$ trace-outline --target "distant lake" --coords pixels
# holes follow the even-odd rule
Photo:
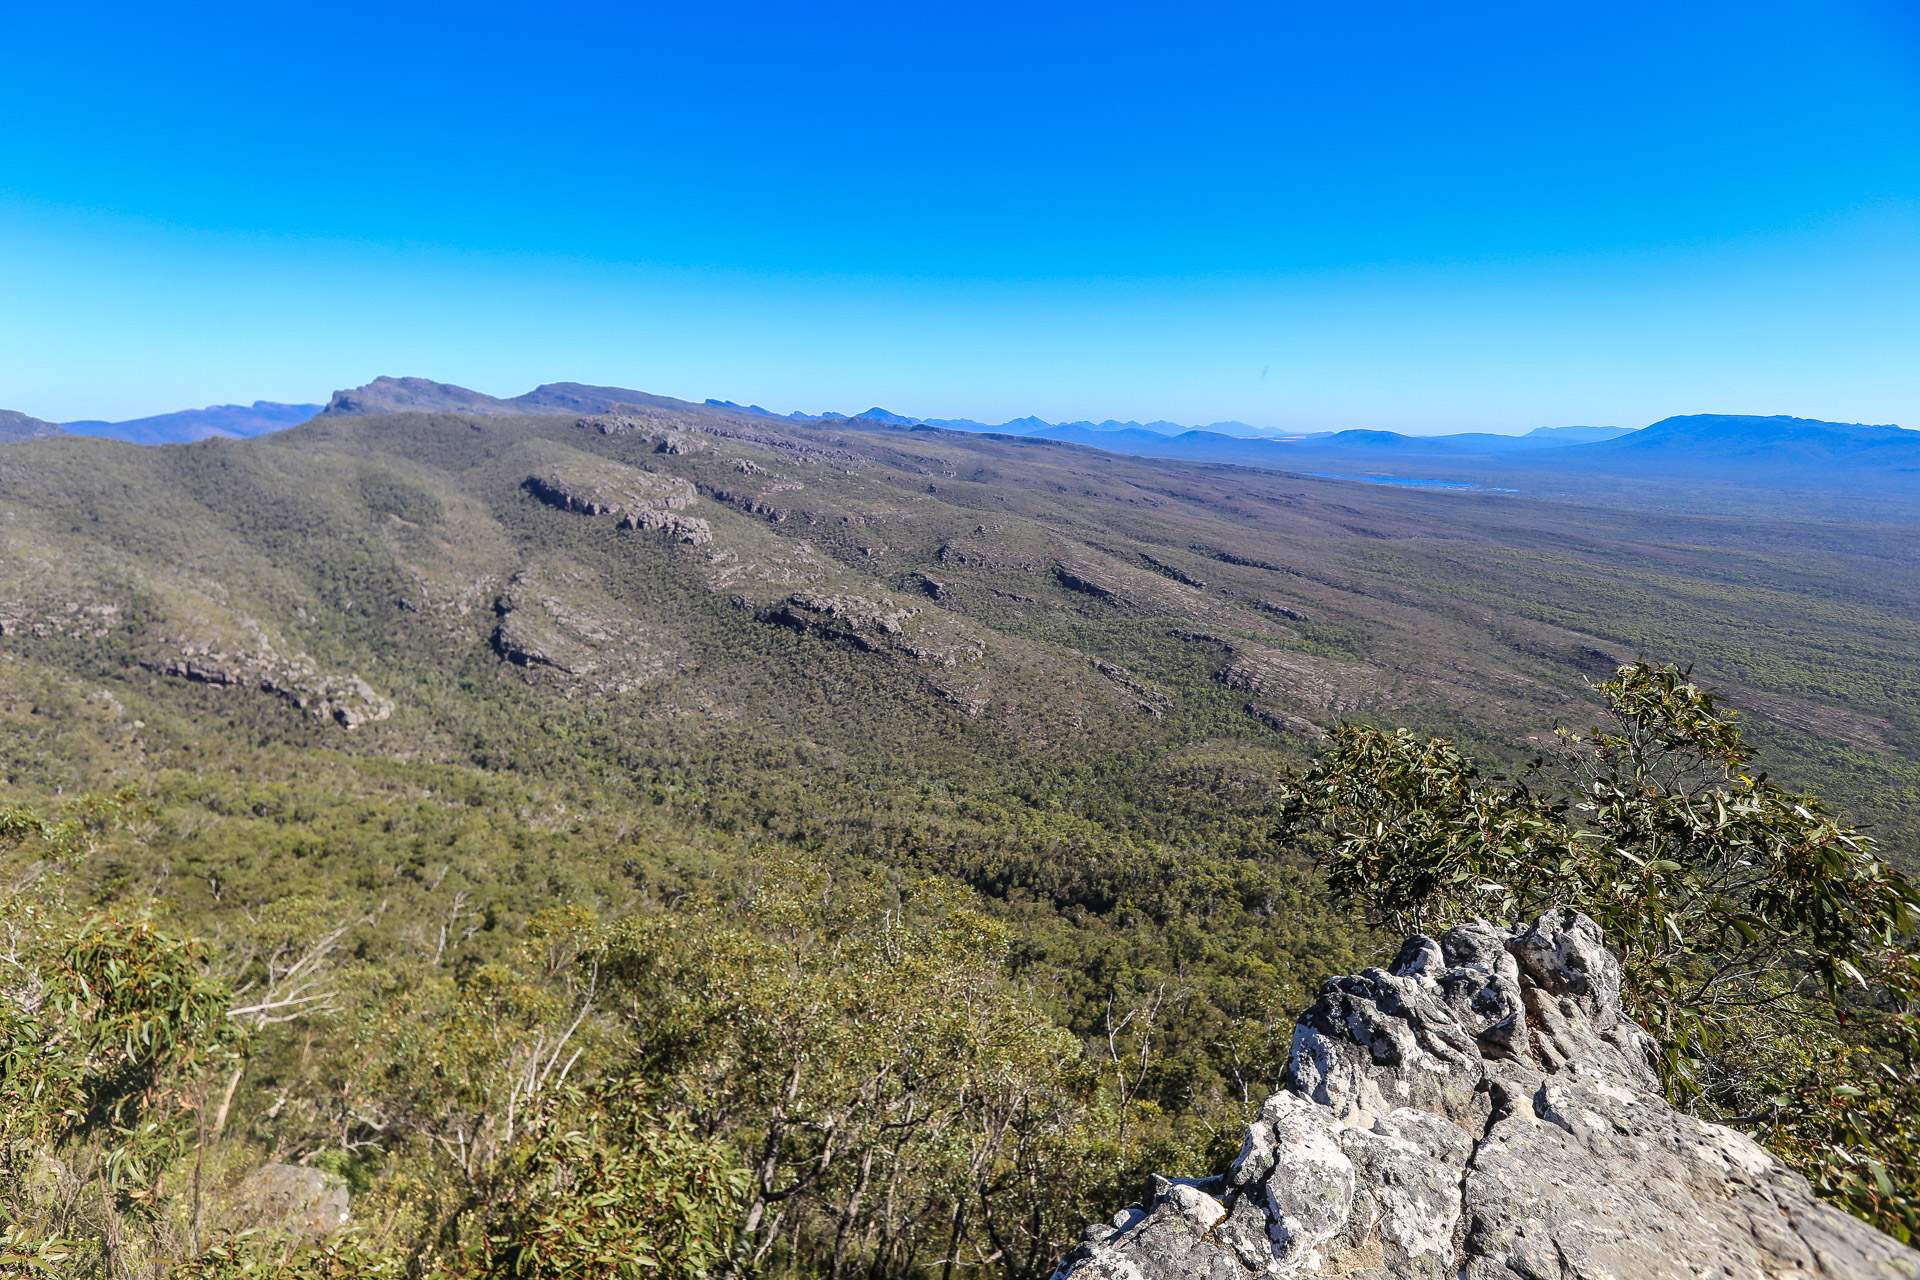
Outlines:
[[[1464,491],[1519,493],[1519,489],[1493,487],[1463,482],[1397,477],[1378,475],[1358,475],[1319,473],[1304,473],[1320,478],[1331,478],[1365,483]]]

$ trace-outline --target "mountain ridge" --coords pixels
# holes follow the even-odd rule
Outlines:
[[[1627,440],[1599,442],[1620,451],[1632,451],[1681,443],[1696,447],[1748,450],[1771,447],[1808,446],[1830,450],[1865,450],[1888,446],[1898,449],[1920,450],[1920,432],[1889,424],[1844,423],[1782,415],[1742,415],[1696,414],[1672,416],[1650,425]]]
[[[498,398],[455,385],[413,376],[395,377],[382,375],[359,387],[335,391],[319,415],[323,417],[352,417],[411,411],[430,412],[458,412],[490,416],[524,413],[525,409]]]
[[[18,411],[0,409],[0,443],[38,439],[66,434],[60,425],[39,419]]]
[[[484,416],[600,414],[627,408],[699,415],[732,415],[808,429],[863,423],[891,430],[931,430],[1065,442],[1128,456],[1230,464],[1356,481],[1536,495],[1622,505],[1653,503],[1676,509],[1705,502],[1719,510],[1759,512],[1781,494],[1811,513],[1873,512],[1901,520],[1920,514],[1920,433],[1891,425],[1849,424],[1779,415],[1680,414],[1639,429],[1587,426],[1543,427],[1515,437],[1482,432],[1423,437],[1370,428],[1288,435],[1230,433],[1257,430],[1238,422],[1191,428],[1163,421],[1048,422],[1033,415],[992,426],[965,419],[919,419],[874,406],[858,414],[776,414],[759,406],[717,400],[695,403],[628,388],[568,382],[548,383],[507,399],[427,378],[381,376],[362,386],[336,391],[324,407],[256,402],[251,409],[225,405],[117,424],[69,423],[67,429],[152,444],[210,436],[246,436],[279,429],[305,417],[361,417],[397,412],[460,412]],[[16,440],[47,432],[48,425],[16,427]]]
[[[251,405],[223,404],[123,421],[83,420],[62,424],[69,433],[106,437],[144,445],[190,442],[208,438],[250,438],[291,427],[312,417],[324,406],[255,400]]]

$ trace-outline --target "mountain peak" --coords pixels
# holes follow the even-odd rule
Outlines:
[[[634,389],[567,382],[541,384],[530,392],[512,398],[504,403],[517,407],[514,411],[532,413],[572,413],[595,414],[608,412],[618,405],[647,405],[659,407],[677,406],[681,402]]]
[[[859,419],[879,422],[891,425],[911,426],[920,423],[922,419],[910,418],[895,414],[880,407],[876,406],[856,415]]]
[[[1691,414],[1673,416],[1652,424],[1636,435],[1641,440],[1724,437],[1740,436],[1755,440],[1776,440],[1815,437],[1845,437],[1866,441],[1920,439],[1920,434],[1891,424],[1844,423],[1782,415]]]
[[[1622,438],[1589,448],[1646,452],[1679,448],[1699,457],[1792,459],[1811,462],[1840,456],[1905,460],[1907,466],[1920,459],[1920,432],[1889,424],[1840,423],[1778,415],[1692,414],[1667,418]]]
[[[335,391],[320,417],[363,416],[407,411],[454,412],[482,415],[522,414],[526,410],[494,397],[455,385],[436,382],[425,378],[380,376],[361,387]]]

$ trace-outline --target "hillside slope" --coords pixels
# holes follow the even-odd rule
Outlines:
[[[1908,521],[1920,516],[1920,431],[1775,416],[1703,414],[1670,418],[1638,430],[1609,427],[1540,428],[1519,437],[1470,432],[1444,436],[1409,436],[1382,429],[1282,435],[1231,422],[1187,430],[1174,423],[1050,423],[1030,417],[992,426],[968,420],[917,420],[875,406],[856,416],[783,414],[715,399],[696,405],[632,389],[567,382],[547,384],[506,399],[420,377],[382,377],[360,387],[337,391],[319,414],[326,417],[376,416],[396,412],[453,412],[488,416],[602,414],[628,407],[755,421],[780,429],[919,427],[1075,443],[1125,456],[1230,464],[1371,483],[1491,491],[1561,501],[1683,512]],[[69,429],[145,443],[260,434],[311,416],[307,406],[257,404],[252,407],[222,406],[124,423],[71,423]]]
[[[536,748],[515,707],[558,721],[618,725],[622,758],[643,758],[669,740],[717,758],[745,742],[814,743],[917,776],[998,777],[1064,754],[1087,765],[1225,740],[1276,759],[1305,751],[1328,724],[1353,715],[1455,732],[1495,757],[1515,759],[1556,722],[1587,715],[1585,679],[1638,652],[1686,658],[1768,720],[1799,771],[1906,832],[1919,755],[1920,585],[1912,530],[1640,516],[1462,495],[1400,493],[1246,469],[1128,459],[1060,443],[857,423],[782,425],[701,406],[604,414],[331,416],[267,438],[146,451],[75,437],[15,446],[0,461],[5,536],[0,626],[17,661],[48,671],[94,671],[231,722],[328,749],[460,757]]]

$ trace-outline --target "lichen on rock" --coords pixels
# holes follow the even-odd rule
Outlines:
[[[1915,1280],[1920,1254],[1815,1198],[1804,1180],[1743,1134],[1678,1112],[1662,1097],[1652,1066],[1652,1041],[1620,1009],[1620,966],[1590,918],[1550,913],[1531,924],[1502,929],[1483,921],[1406,942],[1390,967],[1330,980],[1296,1025],[1287,1088],[1266,1101],[1226,1174],[1203,1180],[1156,1179],[1142,1203],[1091,1229],[1055,1272],[1055,1280],[1222,1280],[1301,1275],[1474,1280],[1811,1276]]]

